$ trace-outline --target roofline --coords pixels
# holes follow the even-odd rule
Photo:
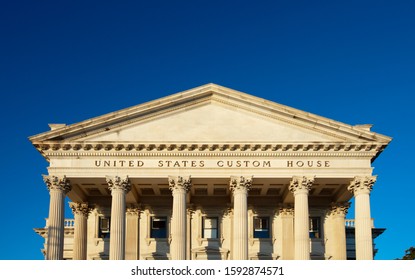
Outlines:
[[[66,126],[57,127],[50,131],[45,132],[29,137],[29,139],[33,144],[48,141],[60,141],[58,138],[70,133],[78,133],[100,127],[104,123],[106,127],[110,123],[115,123],[127,118],[133,118],[166,108],[173,105],[176,106],[190,101],[208,97],[214,94],[218,95],[228,100],[234,100],[247,104],[255,104],[261,108],[275,113],[279,113],[289,120],[300,122],[308,123],[310,126],[333,130],[343,133],[368,141],[382,142],[387,145],[393,138],[381,134],[370,131],[361,126],[354,126],[300,110],[242,92],[238,91],[215,84],[210,83],[197,87],[170,95],[137,105],[106,114]]]

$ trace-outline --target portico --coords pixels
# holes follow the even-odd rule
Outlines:
[[[356,252],[357,259],[373,259],[372,219],[370,211],[370,192],[375,186],[376,177],[372,173],[372,162],[390,142],[391,138],[370,131],[370,126],[364,125],[351,126],[213,84],[204,86],[72,125],[51,125],[51,131],[31,137],[32,143],[50,163],[44,179],[50,193],[50,208],[46,238],[46,259],[63,259],[67,250],[67,259],[179,259],[346,259],[345,217],[351,197],[355,196]],[[69,197],[75,218],[73,250],[64,249],[64,195]]]

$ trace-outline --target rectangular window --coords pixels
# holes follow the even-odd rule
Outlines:
[[[99,237],[102,238],[109,238],[110,230],[110,220],[109,218],[101,217],[99,219]]]
[[[254,217],[254,238],[269,238],[270,236],[269,218],[267,217]]]
[[[150,237],[153,238],[166,238],[167,236],[167,218],[165,217],[152,217],[151,220],[151,226]]]
[[[312,238],[321,238],[321,228],[320,217],[310,217],[309,222],[309,237]]]
[[[218,238],[218,218],[216,217],[203,217],[203,238]]]

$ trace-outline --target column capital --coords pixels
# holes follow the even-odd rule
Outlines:
[[[293,216],[294,214],[294,207],[293,207],[289,205],[281,205],[278,210],[278,214],[284,217]]]
[[[289,186],[289,190],[295,195],[299,193],[304,193],[308,194],[314,182],[315,178],[315,176],[294,176],[291,181]]]
[[[328,215],[337,216],[346,216],[351,203],[349,202],[345,202],[341,203],[331,203],[328,211]]]
[[[131,184],[129,179],[127,175],[123,180],[121,177],[117,176],[106,176],[106,181],[109,187],[109,189],[111,192],[115,190],[121,190],[127,193],[131,190]]]
[[[69,205],[72,210],[73,214],[75,215],[79,214],[84,216],[87,217],[92,210],[93,209],[89,207],[88,203],[73,202],[69,202]]]
[[[141,212],[141,208],[140,205],[136,204],[130,204],[132,205],[128,205],[126,209],[126,215],[129,216],[140,216]]]
[[[195,211],[194,205],[190,204],[188,205],[187,206],[186,211],[189,216],[191,217],[195,214],[196,210]]]
[[[176,191],[185,191],[186,193],[190,190],[191,186],[191,177],[189,176],[185,177],[179,176],[169,176],[168,180],[169,182],[169,188],[173,193]]]
[[[54,190],[59,190],[63,192],[65,194],[67,194],[71,189],[70,181],[65,177],[67,176],[60,177],[52,175],[41,175],[43,176],[43,180],[47,186],[47,187],[49,191]]]
[[[242,191],[247,192],[249,191],[252,185],[252,176],[247,177],[241,176],[240,177],[236,176],[232,176],[230,180],[230,190],[234,193],[238,191]]]
[[[355,196],[363,193],[370,194],[371,191],[376,180],[377,176],[356,176],[351,182],[348,187],[347,189],[355,195]]]
[[[222,212],[223,216],[226,217],[231,217],[233,214],[233,210],[234,212],[233,206],[228,206],[230,205],[226,206]]]

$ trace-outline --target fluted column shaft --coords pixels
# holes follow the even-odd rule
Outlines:
[[[44,175],[43,178],[49,190],[50,194],[49,216],[48,219],[48,234],[47,245],[46,260],[63,260],[64,240],[64,202],[66,194],[70,191],[71,187],[69,181],[65,177],[61,178],[54,176],[48,176]]]
[[[70,206],[73,212],[75,221],[74,226],[74,233],[73,256],[73,260],[87,260],[87,221],[88,215],[90,210],[87,203],[80,203],[70,202]]]
[[[251,187],[252,183],[252,177],[244,177],[231,177],[230,188],[233,194],[233,206],[234,210],[233,223],[233,260],[248,260],[248,217],[247,200],[248,192]]]
[[[310,260],[309,223],[308,193],[311,188],[314,181],[314,177],[307,177],[293,177],[289,187],[290,191],[294,194],[294,230],[295,240],[294,259],[299,260]]]
[[[376,180],[376,176],[368,176],[366,177],[355,177],[351,183],[348,188],[354,195],[355,199],[355,222],[356,256],[356,260],[373,260],[373,252],[372,229],[372,225],[370,207],[370,193],[372,189],[373,185]]]
[[[113,177],[107,177],[107,182],[112,195],[111,212],[110,239],[110,253],[109,260],[125,260],[125,231],[126,195],[131,188],[130,183],[128,178],[122,179],[117,176]]]
[[[346,260],[347,258],[346,242],[345,221],[345,217],[347,213],[350,203],[346,202],[347,203],[342,203],[332,204],[331,209],[331,236],[332,240],[331,245],[331,252],[333,260]]]
[[[187,218],[186,211],[186,198],[187,192],[190,190],[191,182],[190,176],[185,178],[180,176],[175,177],[171,176],[169,178],[169,186],[173,196],[172,228],[171,233],[172,238],[171,245],[171,258],[174,260],[186,260],[186,222]]]

